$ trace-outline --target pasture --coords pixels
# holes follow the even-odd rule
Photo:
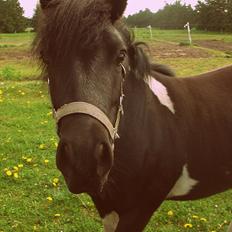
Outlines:
[[[39,80],[40,71],[30,52],[30,47],[34,34],[0,34],[0,168],[0,232],[25,231],[90,232],[102,231],[101,220],[97,214],[91,199],[87,195],[76,196],[69,193],[60,174],[55,165],[55,152],[57,144],[55,125],[52,116],[50,103],[46,85]],[[205,33],[193,30],[193,46],[179,46],[186,43],[187,37],[186,31],[172,31],[154,30],[152,40],[147,29],[137,29],[136,34],[138,40],[146,41],[150,46],[150,52],[153,60],[168,65],[176,71],[177,75],[183,77],[201,73],[227,65],[232,64],[232,34]],[[150,232],[180,232],[184,231],[201,232],[224,232],[232,219],[232,192],[228,191],[210,198],[192,202],[176,202],[166,201],[154,216],[145,231]]]

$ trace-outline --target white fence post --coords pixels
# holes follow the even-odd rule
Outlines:
[[[150,24],[147,28],[149,29],[150,33],[150,39],[154,39],[153,38],[152,26]]]
[[[183,27],[186,28],[187,28],[188,32],[189,41],[190,45],[192,45],[192,41],[191,32],[190,24],[188,21],[187,24]]]

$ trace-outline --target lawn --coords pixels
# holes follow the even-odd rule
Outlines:
[[[102,231],[101,221],[91,200],[84,194],[77,196],[69,193],[64,182],[63,178],[56,168],[55,163],[55,152],[57,145],[56,129],[51,113],[51,107],[46,85],[37,79],[40,73],[36,62],[31,59],[29,49],[34,34],[0,34],[0,129],[1,133],[0,140],[0,202],[1,206],[0,215],[0,232],[27,232],[36,231],[95,232]],[[150,232],[180,232],[184,231],[201,232],[224,232],[232,218],[232,192],[230,191],[203,200],[190,202],[165,202],[151,220],[145,231]],[[185,36],[185,31],[161,31],[157,30],[152,41],[145,39],[154,49],[152,53],[153,59],[171,66],[182,77],[196,74],[232,63],[232,59],[226,56],[226,52],[201,47],[210,54],[205,56],[197,52],[197,57],[192,57],[188,50],[184,50],[186,57],[179,57],[175,51],[175,56],[156,56],[155,50],[159,49],[160,43],[171,43],[178,44]],[[229,45],[232,41],[232,35],[195,32],[196,40],[220,40]],[[141,30],[139,40],[146,38],[145,32]],[[199,49],[194,46],[190,50]]]

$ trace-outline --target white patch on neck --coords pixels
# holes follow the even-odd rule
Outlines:
[[[175,111],[174,104],[169,96],[167,89],[162,83],[158,81],[154,78],[150,76],[149,76],[147,80],[145,81],[148,85],[151,90],[157,97],[162,105],[166,106],[174,115],[175,113]]]
[[[192,179],[189,174],[187,167],[187,164],[183,166],[183,169],[182,174],[179,178],[174,186],[168,195],[167,198],[182,196],[184,196],[188,194],[193,188],[195,186],[199,183],[199,181]]]
[[[119,215],[114,211],[110,213],[111,214],[106,215],[104,219],[103,220],[104,232],[115,232],[116,229],[119,221]]]

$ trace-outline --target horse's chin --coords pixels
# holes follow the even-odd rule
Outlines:
[[[98,195],[102,193],[104,188],[105,182],[97,181],[93,183],[86,185],[81,185],[77,182],[79,181],[66,180],[66,183],[68,188],[71,193],[76,194],[86,193],[90,195]]]

